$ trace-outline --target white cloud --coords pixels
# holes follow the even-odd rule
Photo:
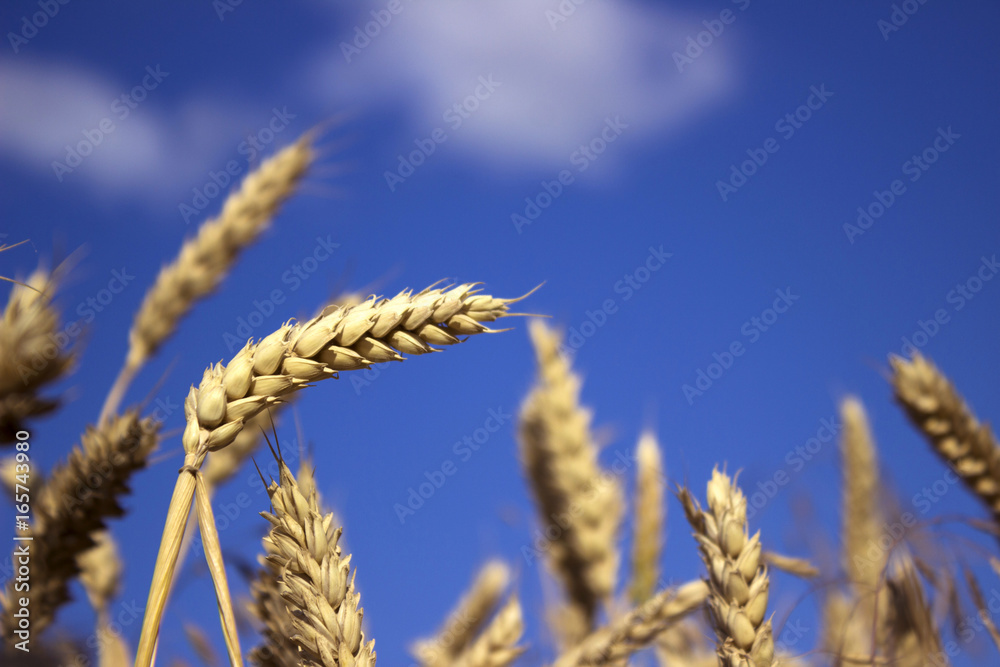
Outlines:
[[[607,116],[617,116],[630,125],[623,141],[639,144],[680,128],[733,88],[731,58],[724,34],[680,74],[671,55],[684,48],[686,37],[705,29],[698,21],[634,2],[563,1],[577,10],[553,28],[544,11],[558,7],[554,0],[540,5],[536,0],[436,0],[431,4],[403,0],[402,8],[363,49],[345,55],[342,43],[354,40],[356,26],[373,20],[369,9],[347,21],[348,26],[308,72],[309,85],[327,94],[330,104],[401,104],[409,110],[415,137],[436,127],[451,131],[442,116],[449,107],[472,93],[480,76],[491,75],[502,85],[453,133],[461,139],[453,142],[474,157],[513,169],[564,165],[572,149],[597,134]]]
[[[244,119],[217,100],[191,100],[181,106],[164,111],[166,105],[155,101],[158,87],[170,85],[169,69],[161,68],[159,82],[144,69],[127,85],[117,84],[88,69],[65,63],[21,59],[0,61],[0,78],[4,89],[0,99],[0,153],[8,154],[55,183],[85,183],[96,195],[128,195],[158,199],[204,175],[208,163],[219,154]],[[134,109],[120,99],[145,81],[151,88],[133,98]],[[57,175],[55,161],[72,168]],[[78,163],[69,154],[68,146],[82,154]],[[144,101],[135,101],[144,94]]]
[[[565,166],[572,150],[599,133],[607,117],[619,116],[629,126],[619,142],[642,146],[685,126],[733,88],[731,40],[726,33],[682,73],[678,73],[671,54],[684,47],[687,36],[704,29],[700,22],[629,0],[609,2],[561,0],[577,10],[553,30],[544,9],[557,7],[556,0],[540,5],[534,0],[438,0],[428,3],[402,0],[402,10],[348,63],[339,44],[354,37],[354,25],[365,25],[389,0],[380,0],[354,17],[337,21],[322,49],[287,65],[289,72],[302,72],[301,77],[289,78],[280,94],[303,119],[346,108],[374,109],[383,106],[407,122],[399,138],[401,153],[409,141],[442,126],[450,136],[448,152],[479,164],[521,171]],[[195,94],[155,89],[123,120],[111,104],[142,81],[147,72],[134,71],[134,78],[113,80],[96,71],[62,60],[0,59],[0,153],[58,184],[52,162],[66,162],[67,145],[76,146],[106,118],[116,126],[62,182],[82,184],[93,197],[141,199],[158,206],[184,196],[235,155],[240,133],[263,127],[269,113],[259,114],[259,90],[242,91],[240,100],[211,89]],[[491,77],[501,84],[457,130],[442,117],[445,111],[474,92],[480,77]],[[612,166],[616,158],[601,158],[600,169]],[[169,76],[158,85],[182,87]],[[627,150],[607,152],[623,158]]]

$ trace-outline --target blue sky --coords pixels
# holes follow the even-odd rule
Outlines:
[[[1000,280],[981,280],[997,272],[998,41],[999,9],[989,2],[943,3],[583,2],[563,17],[556,2],[402,2],[340,10],[326,3],[135,5],[68,2],[34,31],[39,2],[6,3],[0,52],[0,166],[6,214],[5,241],[33,241],[0,257],[4,275],[25,274],[39,262],[85,247],[86,254],[58,296],[68,322],[81,317],[118,270],[135,278],[87,324],[78,371],[57,388],[69,399],[60,415],[34,428],[38,463],[46,469],[62,457],[96,415],[124,355],[127,329],[146,288],[205,216],[216,213],[229,186],[212,188],[231,161],[237,176],[311,127],[324,123],[321,164],[216,294],[198,307],[140,377],[128,398],[179,402],[207,364],[232,356],[226,338],[278,288],[285,298],[252,335],[264,335],[287,318],[311,313],[337,287],[393,292],[446,279],[483,282],[494,295],[518,295],[545,281],[524,307],[582,335],[575,360],[610,460],[631,450],[644,426],[657,429],[671,479],[690,482],[701,495],[713,465],[726,463],[751,491],[783,471],[791,478],[753,519],[768,546],[790,553],[832,558],[838,519],[838,457],[832,440],[801,466],[794,452],[820,433],[842,396],[854,392],[867,404],[887,477],[904,510],[945,471],[890,400],[885,359],[910,340],[948,372],[984,420],[1000,412],[997,383]],[[551,650],[542,627],[543,571],[520,555],[536,526],[518,466],[512,418],[466,461],[452,447],[498,413],[514,415],[533,378],[533,359],[523,320],[513,330],[434,355],[311,389],[296,403],[303,434],[313,449],[323,495],[343,517],[370,630],[384,664],[406,664],[405,646],[433,630],[481,563],[496,555],[512,562],[529,619],[532,663]],[[168,420],[158,463],[136,478],[128,519],[113,524],[129,564],[122,601],[143,604],[180,452],[180,411]],[[254,561],[266,500],[251,468],[219,493],[216,514],[238,507],[221,537],[231,564]],[[192,559],[163,626],[160,659],[189,655],[181,622],[199,622],[221,648],[209,578]],[[796,651],[814,645],[817,597],[783,576],[771,592],[778,619],[800,619],[809,630]],[[700,563],[673,499],[664,572],[676,582],[700,576]],[[402,524],[392,507],[449,459],[459,471]],[[921,518],[985,513],[962,488],[952,487]],[[85,601],[61,613],[62,625],[85,637],[91,622]],[[977,636],[953,662],[971,665],[991,654],[986,636]],[[323,244],[337,248],[298,282],[288,276]],[[720,375],[711,365],[736,343],[742,351]],[[97,144],[77,162],[67,151],[81,142]],[[281,439],[294,450],[297,434],[287,419]],[[133,647],[140,631],[136,622],[124,630]],[[356,35],[381,17],[367,43]]]

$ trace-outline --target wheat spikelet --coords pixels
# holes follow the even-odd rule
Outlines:
[[[91,428],[82,436],[82,445],[71,452],[66,463],[54,470],[34,500],[35,521],[32,527],[33,541],[31,564],[32,584],[30,591],[15,596],[29,598],[33,632],[40,633],[50,623],[57,608],[69,599],[69,581],[81,572],[76,557],[94,546],[93,533],[104,528],[106,519],[123,515],[124,511],[117,500],[128,491],[128,480],[132,473],[144,466],[157,441],[157,426],[153,421],[140,419],[136,412],[128,412],[97,428]],[[3,622],[5,636],[9,637],[17,624],[12,615],[11,603],[15,598],[12,580],[5,595]]]
[[[710,591],[703,581],[693,581],[676,588],[662,591],[614,622],[592,633],[576,646],[563,654],[554,662],[553,667],[575,667],[623,664],[632,653],[650,644],[663,632],[703,605]]]
[[[308,667],[362,667],[375,665],[374,640],[365,644],[362,629],[363,610],[358,607],[360,597],[354,587],[354,574],[350,570],[350,556],[343,556],[338,543],[342,530],[332,526],[333,514],[322,515],[315,491],[305,496],[286,464],[279,460],[279,480],[271,483],[268,489],[274,513],[261,513],[271,524],[271,530],[263,541],[266,554],[262,577],[272,577],[278,584],[278,589],[287,609],[286,613],[293,631],[289,636],[299,649],[299,664]]]
[[[195,302],[213,291],[229,271],[240,253],[257,239],[266,228],[281,204],[292,195],[313,159],[310,133],[263,162],[244,179],[239,189],[228,196],[219,215],[203,223],[196,236],[185,243],[176,259],[161,270],[154,284],[147,292],[133,322],[129,335],[129,346],[125,363],[102,409],[102,420],[115,412],[132,378],[176,328],[179,321],[193,306]]]
[[[67,373],[73,365],[73,355],[62,347],[59,337],[67,337],[59,328],[61,319],[51,303],[56,285],[56,276],[43,269],[37,269],[24,284],[15,284],[12,289],[0,325],[0,443],[14,442],[17,432],[25,428],[25,420],[52,411],[59,404],[54,400],[42,398],[37,394],[43,385],[50,383]]]
[[[524,630],[523,623],[522,610],[516,595],[511,595],[481,634],[458,656],[452,661],[446,664],[455,667],[507,667],[525,650],[517,644]]]
[[[476,636],[500,600],[510,578],[509,568],[501,561],[491,561],[482,567],[469,589],[449,615],[435,637],[416,642],[411,649],[413,656],[425,667],[448,667]]]
[[[978,422],[950,381],[929,361],[916,353],[910,362],[895,356],[890,359],[894,373],[892,380],[896,397],[915,426],[924,433],[933,448],[955,471],[972,491],[990,508],[995,522],[1000,523],[1000,448],[989,426]]]
[[[659,575],[659,563],[663,548],[665,517],[664,495],[665,491],[664,476],[660,451],[655,436],[650,432],[645,432],[640,438],[636,451],[637,473],[635,512],[635,529],[633,538],[631,598],[634,604],[641,604],[653,594]]]
[[[742,492],[726,474],[715,469],[707,486],[708,510],[703,510],[687,489],[680,489],[678,494],[699,545],[699,550],[709,575],[709,608],[718,639],[718,653],[722,666],[769,667],[776,664],[773,634],[770,620],[765,621],[769,591],[769,581],[766,566],[761,566],[761,546],[758,533],[749,537],[746,516],[746,499]]]
[[[593,628],[599,604],[608,600],[614,590],[620,554],[615,545],[623,508],[622,494],[619,482],[603,471],[598,462],[598,450],[590,431],[590,413],[579,405],[580,381],[559,351],[560,336],[539,321],[532,321],[530,331],[538,359],[539,381],[525,401],[520,412],[519,435],[522,464],[529,480],[543,526],[558,524],[560,531],[548,545],[547,556],[549,567],[562,582],[569,604],[559,613],[564,645],[571,645]]]

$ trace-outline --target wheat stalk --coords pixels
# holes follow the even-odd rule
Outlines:
[[[133,472],[143,467],[157,442],[158,425],[154,421],[140,419],[137,413],[129,412],[95,428],[91,428],[83,435],[81,446],[73,449],[65,464],[55,469],[34,500],[35,521],[32,527],[31,590],[25,593],[14,593],[14,580],[9,583],[4,602],[3,627],[8,638],[17,624],[12,615],[12,603],[18,597],[29,597],[33,632],[41,633],[52,620],[56,610],[69,599],[69,582],[81,571],[76,558],[96,544],[91,534],[104,528],[106,519],[124,515],[118,497],[128,492],[127,482]]]
[[[79,578],[97,615],[96,636],[100,638],[98,642],[98,667],[126,667],[130,662],[129,651],[124,639],[111,625],[110,605],[120,587],[123,566],[117,546],[109,531],[105,529],[90,534],[96,545],[79,555],[76,560],[80,570]]]
[[[398,352],[417,355],[434,351],[433,345],[450,345],[460,342],[459,337],[493,331],[481,323],[492,322],[509,314],[508,305],[520,299],[500,299],[479,293],[474,283],[445,288],[428,288],[416,294],[405,291],[390,299],[370,299],[354,307],[333,307],[305,322],[284,325],[258,343],[248,343],[226,366],[216,365],[207,370],[198,389],[192,387],[185,401],[187,425],[181,438],[187,455],[172,496],[156,562],[136,660],[137,667],[150,666],[160,619],[169,591],[195,489],[194,477],[209,451],[217,451],[231,444],[244,428],[245,421],[315,381],[336,376],[338,371],[366,368],[372,363],[403,359]]]
[[[538,360],[539,380],[523,405],[520,414],[519,435],[522,464],[531,486],[543,525],[559,524],[558,534],[548,545],[547,559],[550,568],[562,582],[568,599],[560,619],[564,645],[571,645],[594,627],[599,603],[608,601],[614,590],[620,555],[615,544],[623,510],[622,493],[618,481],[603,472],[598,462],[598,450],[590,431],[590,413],[579,405],[580,381],[559,351],[561,337],[540,321],[531,322],[530,331]]]
[[[463,652],[476,636],[500,600],[510,578],[509,568],[501,561],[491,561],[482,567],[471,586],[447,618],[435,637],[416,642],[411,649],[411,653],[425,667],[448,667]]]
[[[631,597],[634,604],[641,604],[653,594],[660,572],[659,563],[662,553],[664,539],[665,511],[664,497],[665,489],[662,461],[659,447],[655,435],[647,430],[640,438],[636,451],[637,470],[635,512],[635,525],[632,554],[632,576]]]
[[[25,282],[13,285],[0,325],[0,443],[15,442],[17,432],[25,429],[25,420],[52,411],[59,404],[54,400],[42,398],[37,394],[43,385],[50,383],[69,372],[73,363],[73,353],[64,349],[68,344],[68,335],[60,329],[60,317],[51,304],[58,276],[39,268]]]
[[[715,469],[707,486],[708,510],[704,510],[687,489],[681,488],[678,494],[692,528],[709,575],[709,608],[718,639],[718,654],[723,666],[771,667],[775,662],[775,648],[770,619],[765,621],[769,589],[769,581],[766,566],[761,565],[761,548],[759,533],[749,536],[746,515],[746,498],[736,484],[728,475]]]
[[[575,667],[624,664],[629,655],[651,643],[663,632],[703,605],[709,594],[709,588],[701,581],[692,581],[678,588],[663,590],[618,620],[592,633],[576,646],[563,654],[554,662],[553,667]]]
[[[203,223],[196,236],[185,243],[174,262],[164,267],[146,294],[133,322],[129,335],[129,346],[125,362],[105,402],[101,415],[102,421],[116,412],[131,381],[145,363],[174,331],[180,319],[193,307],[194,303],[212,292],[230,270],[241,252],[254,242],[266,228],[281,204],[293,194],[313,159],[312,136],[308,132],[292,144],[261,164],[244,179],[239,189],[228,196],[218,216]]]
[[[895,356],[890,359],[894,373],[892,381],[896,397],[913,423],[926,437],[934,450],[950,465],[966,484],[991,510],[995,523],[1000,524],[1000,448],[989,426],[980,424],[946,376],[929,361],[916,352],[911,362]]]
[[[271,483],[268,490],[274,513],[261,513],[271,524],[271,530],[264,540],[267,568],[262,575],[273,577],[285,602],[294,633],[290,637],[299,649],[299,664],[305,667],[367,667],[375,664],[374,641],[365,642],[362,626],[363,612],[358,606],[360,597],[354,586],[355,573],[350,571],[350,556],[344,556],[338,544],[342,529],[333,527],[333,514],[322,515],[315,490],[305,496],[287,465],[279,459],[279,480]]]

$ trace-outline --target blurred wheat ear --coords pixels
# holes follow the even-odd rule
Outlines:
[[[560,351],[561,336],[539,320],[533,320],[529,328],[538,363],[538,382],[523,403],[519,418],[519,437],[522,466],[532,490],[543,532],[549,526],[558,525],[555,538],[547,544],[546,559],[549,568],[561,583],[565,593],[565,605],[554,611],[552,620],[562,648],[572,647],[595,628],[600,606],[607,606],[615,589],[620,556],[616,542],[624,507],[623,495],[619,481],[600,467],[598,460],[598,448],[590,429],[591,414],[579,404],[580,381]]]
[[[243,250],[253,243],[266,228],[282,203],[294,193],[313,159],[312,134],[307,133],[294,143],[264,162],[244,179],[239,189],[228,196],[218,217],[203,223],[195,237],[184,244],[176,260],[162,269],[153,286],[147,291],[130,331],[126,360],[107,397],[101,413],[101,422],[116,412],[131,381],[146,362],[175,330],[180,319],[189,312],[195,303],[212,292],[229,272]]]

